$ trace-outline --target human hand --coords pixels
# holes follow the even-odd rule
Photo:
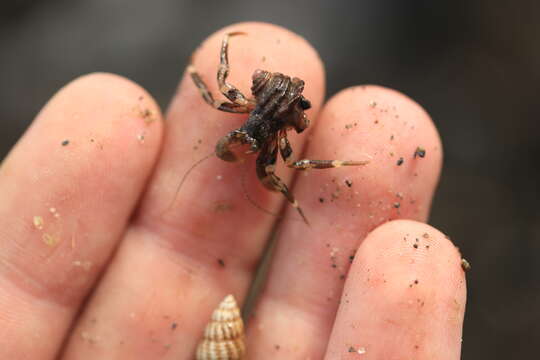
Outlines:
[[[94,74],[76,79],[53,97],[0,167],[0,332],[0,359],[190,359],[213,307],[229,292],[243,302],[277,218],[256,209],[241,193],[245,164],[231,164],[212,157],[193,170],[172,204],[180,177],[199,159],[213,151],[216,140],[242,123],[245,117],[216,111],[206,104],[186,74],[168,110],[166,128],[151,96],[132,82],[114,75]],[[263,208],[276,212],[285,204],[288,218],[279,224],[275,253],[269,269],[268,279],[247,325],[248,359],[388,359],[392,358],[459,359],[465,300],[465,282],[458,251],[441,232],[425,224],[442,163],[442,147],[430,117],[412,100],[392,90],[374,86],[354,87],[338,93],[323,108],[324,70],[317,53],[303,39],[279,27],[254,22],[234,25],[211,36],[194,55],[194,63],[217,98],[215,81],[220,43],[225,32],[241,30],[249,35],[232,39],[229,52],[231,71],[229,81],[247,94],[254,69],[261,68],[299,77],[306,82],[305,95],[314,106],[307,112],[313,126],[292,140],[297,159],[304,149],[306,159],[371,159],[368,166],[298,172],[293,190],[312,226],[288,219],[299,217],[280,194],[271,193],[258,184],[250,159],[245,181],[247,193]],[[277,173],[289,183],[295,171],[278,166]],[[427,150],[424,158],[412,157],[418,145]]]

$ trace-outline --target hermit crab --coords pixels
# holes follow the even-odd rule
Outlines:
[[[304,81],[296,77],[290,77],[281,73],[257,69],[253,72],[251,90],[253,97],[249,98],[234,86],[226,81],[229,73],[228,46],[230,37],[238,35],[247,35],[242,32],[232,32],[226,34],[223,39],[220,54],[220,63],[217,74],[217,80],[220,91],[229,101],[216,100],[193,65],[189,65],[187,70],[205,101],[216,109],[230,113],[249,114],[245,123],[238,129],[232,131],[218,141],[215,150],[215,155],[225,161],[233,162],[237,160],[237,156],[232,150],[233,145],[246,145],[250,148],[246,153],[258,153],[256,164],[256,170],[259,180],[268,190],[281,192],[298,212],[306,224],[309,224],[303,211],[287,186],[275,173],[275,166],[279,152],[283,160],[288,167],[301,170],[310,169],[322,169],[349,166],[365,165],[368,161],[330,160],[316,160],[304,159],[296,161],[292,159],[293,150],[287,138],[287,131],[293,129],[299,134],[309,127],[310,122],[305,111],[311,108],[311,102],[302,95],[305,85]]]

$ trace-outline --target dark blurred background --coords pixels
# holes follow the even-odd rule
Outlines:
[[[538,195],[540,147],[538,137],[540,114],[540,0],[508,1],[486,0],[456,1],[285,1],[210,1],[62,0],[40,1],[2,1],[0,9],[0,153],[3,158],[51,95],[67,82],[84,73],[102,71],[118,73],[137,82],[150,91],[165,109],[174,91],[190,53],[207,36],[221,27],[237,21],[256,20],[276,23],[301,34],[317,48],[326,65],[329,97],[346,86],[369,83],[395,88],[409,95],[427,109],[441,132],[445,150],[445,163],[430,222],[450,236],[474,268],[468,274],[468,301],[463,344],[463,359],[499,359],[538,358],[537,344],[540,336],[540,199]]]

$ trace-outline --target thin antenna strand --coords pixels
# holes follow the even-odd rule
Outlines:
[[[206,160],[216,155],[215,154],[214,150],[213,152],[207,155],[194,163],[185,173],[183,177],[176,190],[172,200],[166,211],[166,212],[170,211],[176,201],[178,195],[184,183],[191,172],[199,165]]]

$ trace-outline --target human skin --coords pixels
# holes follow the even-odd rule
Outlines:
[[[275,252],[252,316],[247,321],[248,359],[459,359],[466,292],[460,254],[445,235],[425,223],[442,164],[442,144],[430,117],[418,104],[398,92],[377,86],[360,86],[343,90],[324,104],[324,67],[315,50],[302,38],[282,28],[264,23],[241,23],[222,29],[208,38],[194,54],[193,62],[215,96],[221,98],[215,81],[220,43],[225,32],[242,31],[248,34],[230,39],[230,81],[248,96],[252,72],[259,68],[299,77],[307,83],[304,94],[314,105],[307,113],[313,124],[304,134],[291,135],[295,158],[369,160],[366,166],[299,172],[278,165],[277,172],[291,187],[311,224],[308,228],[279,193],[270,193],[257,182],[252,157],[244,164],[230,164],[213,157],[196,166],[176,195],[179,179],[198,160],[211,153],[219,138],[245,121],[245,116],[216,111],[204,102],[190,78],[185,74],[164,118],[150,94],[134,83],[113,74],[90,74],[72,81],[51,99],[1,165],[0,176],[0,359],[190,359],[213,308],[230,292],[243,303],[273,229],[277,226]],[[285,206],[284,220],[267,214],[245,199],[243,190],[261,207],[277,213]],[[427,150],[425,158],[412,157],[418,145]]]

